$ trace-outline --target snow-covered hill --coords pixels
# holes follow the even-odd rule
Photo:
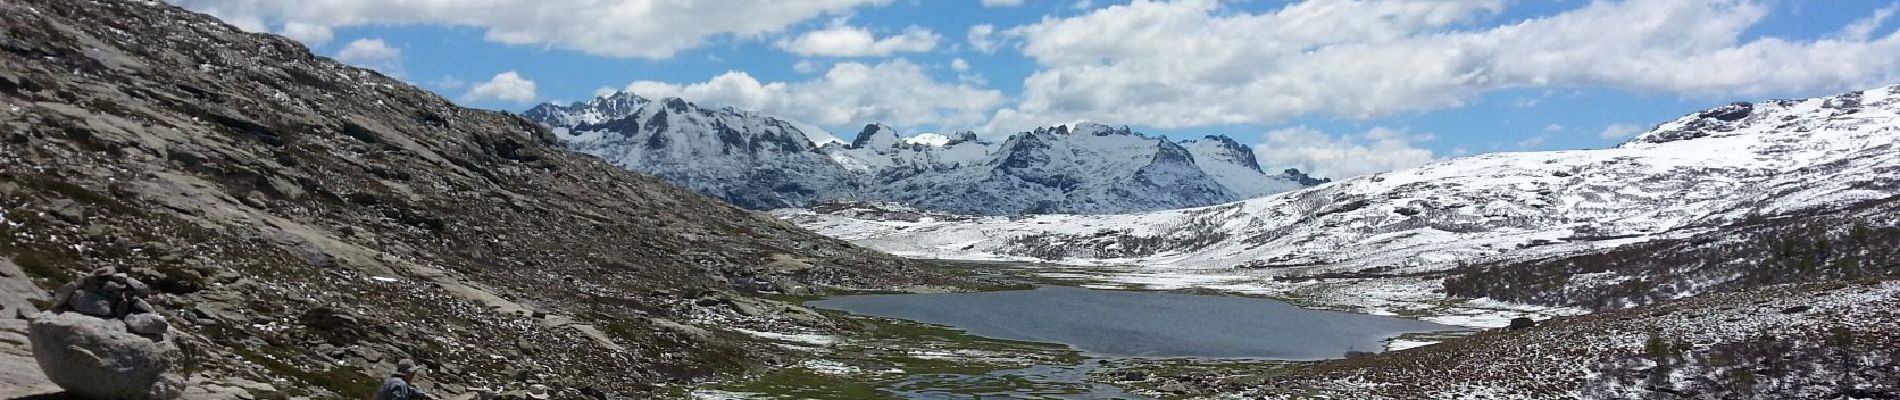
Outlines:
[[[907,256],[964,259],[1035,259],[1082,265],[1117,265],[1120,279],[1131,282],[1170,282],[1195,286],[1271,287],[1293,277],[1427,274],[1469,264],[1588,251],[1665,238],[1685,237],[1736,221],[1900,195],[1900,93],[1900,85],[1821,98],[1732,104],[1670,121],[1613,149],[1485,154],[1244,201],[1201,208],[1122,215],[955,218],[939,217],[892,221],[787,209],[777,214],[802,226],[881,250]],[[1436,291],[1436,283],[1418,283],[1397,290],[1408,293]]]
[[[1117,213],[1204,206],[1296,189],[1320,183],[1292,169],[1280,174],[1265,173],[1249,148],[1223,136],[1180,142],[1096,124],[1051,127],[1015,134],[998,144],[981,140],[971,133],[901,136],[889,126],[869,125],[848,143],[812,144],[804,132],[784,121],[733,108],[703,108],[679,99],[653,101],[623,92],[565,106],[545,104],[526,111],[527,117],[554,128],[562,141],[571,148],[743,206],[755,208],[805,207],[822,200],[898,201],[933,209],[984,215]]]

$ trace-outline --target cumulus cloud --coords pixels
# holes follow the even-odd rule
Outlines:
[[[1006,36],[1039,65],[1039,70],[1025,79],[1021,103],[997,113],[998,124],[1081,119],[1170,127],[1272,122],[1306,114],[1364,118],[1461,106],[1487,91],[1507,88],[1601,86],[1637,91],[1720,97],[1809,93],[1856,88],[1900,78],[1900,33],[1876,34],[1886,17],[1875,15],[1844,29],[1842,34],[1820,39],[1744,38],[1745,34],[1765,18],[1771,7],[1750,0],[1685,0],[1595,1],[1570,11],[1498,26],[1481,24],[1516,3],[1502,0],[1419,1],[1393,0],[1298,2],[1260,13],[1229,9],[1218,0],[1136,1],[1065,18],[1053,18],[995,33],[971,29],[970,44],[981,51]]]
[[[1272,169],[1297,168],[1311,175],[1332,178],[1336,180],[1418,166],[1439,160],[1433,151],[1415,146],[1418,142],[1433,140],[1433,136],[1380,127],[1376,127],[1364,132],[1334,136],[1312,128],[1301,126],[1270,131],[1264,135],[1264,141],[1253,148],[1263,167]]]
[[[998,48],[999,44],[994,37],[996,33],[996,27],[988,24],[980,24],[970,27],[966,35],[966,40],[973,49],[980,52],[988,53],[993,51]]]
[[[1598,133],[1599,138],[1610,140],[1620,140],[1629,138],[1646,130],[1645,128],[1631,124],[1613,124],[1606,127]]]
[[[900,126],[934,125],[948,127],[967,127],[982,123],[988,111],[1000,106],[1004,96],[997,91],[935,81],[919,66],[902,58],[876,64],[850,62],[835,64],[821,76],[802,82],[761,82],[746,72],[734,71],[716,76],[705,82],[682,84],[638,80],[628,85],[625,90],[648,97],[678,97],[697,102],[730,106],[821,125],[835,126],[879,122]]]
[[[914,26],[907,28],[900,34],[883,38],[876,38],[868,29],[852,26],[840,25],[825,29],[807,32],[792,38],[779,40],[774,45],[780,49],[800,55],[842,57],[886,56],[898,52],[924,52],[934,48],[941,37],[930,30]]]
[[[301,23],[285,23],[279,34],[300,42],[308,46],[320,46],[328,42],[333,38],[334,34],[332,29],[326,26]]]
[[[347,44],[337,53],[336,60],[358,66],[375,69],[390,74],[398,74],[401,69],[401,50],[380,39],[358,39]]]
[[[252,0],[173,0],[174,4],[220,17],[246,30],[264,31],[268,21],[284,26],[287,34],[291,25],[329,28],[381,24],[419,24],[465,26],[483,29],[487,40],[508,44],[543,45],[604,56],[664,59],[723,37],[755,38],[780,32],[788,26],[820,16],[840,14],[861,6],[885,4],[891,0],[626,0],[622,1],[570,0],[402,1],[378,0],[266,1]]]
[[[488,81],[480,83],[475,86],[461,98],[464,102],[487,101],[505,101],[519,104],[531,102],[538,98],[536,82],[524,78],[515,71],[508,71],[496,75]]]
[[[1024,4],[1025,0],[981,0],[981,4],[985,7],[1009,7],[1020,6]]]
[[[1887,7],[1875,10],[1873,14],[1849,24],[1841,30],[1840,37],[1845,40],[1852,41],[1865,41],[1872,37],[1874,32],[1884,25],[1897,9],[1900,9],[1900,2]]]

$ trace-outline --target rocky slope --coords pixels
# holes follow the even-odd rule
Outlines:
[[[1180,142],[1100,125],[1059,126],[1015,134],[1000,143],[986,142],[967,132],[951,136],[928,133],[904,138],[888,126],[868,125],[848,142],[814,146],[802,131],[781,120],[731,108],[704,108],[676,98],[654,101],[624,92],[566,105],[544,104],[524,112],[527,117],[552,128],[568,147],[752,209],[803,207],[826,200],[897,201],[932,209],[987,215],[1056,213],[1091,214],[1143,211],[1210,205],[1294,189],[1322,182],[1291,169],[1280,174],[1265,173],[1249,148],[1223,136]]]
[[[1180,378],[1201,384],[1194,390],[1212,398],[1283,399],[1694,399],[1895,398],[1900,390],[1900,343],[1890,339],[1900,332],[1900,281],[1771,286],[1699,297],[1640,308],[1551,321],[1529,329],[1489,331],[1442,344],[1360,358],[1283,369],[1262,377],[1247,373]]]
[[[191,372],[188,396],[296,396],[361,398],[398,359],[414,358],[435,372],[428,379],[439,393],[456,394],[478,387],[507,390],[533,383],[550,384],[564,395],[653,397],[705,378],[788,362],[785,349],[725,329],[797,326],[828,330],[829,320],[801,308],[749,297],[830,288],[886,288],[945,282],[909,262],[832,239],[562,149],[550,131],[516,115],[468,109],[384,75],[314,56],[292,40],[241,31],[212,18],[155,2],[124,0],[5,0],[0,5],[0,268],[0,312],[10,319],[45,306],[46,290],[96,267],[113,266],[163,291],[151,299],[175,324]],[[3,378],[29,390],[46,387],[9,368]]]
[[[1624,247],[1521,261],[1476,264],[1450,271],[1445,286],[1449,295],[1606,310],[1592,315],[1546,320],[1529,329],[1491,331],[1438,344],[1377,355],[1270,371],[1232,371],[1222,374],[1158,376],[1151,380],[1189,383],[1174,386],[1209,397],[1392,399],[1441,398],[1543,399],[1548,398],[1895,398],[1900,393],[1900,350],[1890,338],[1899,335],[1900,272],[1900,198],[1856,204],[1841,210],[1811,211],[1741,222],[1688,238],[1658,240]]]

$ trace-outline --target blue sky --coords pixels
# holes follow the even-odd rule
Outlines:
[[[909,133],[967,129],[995,137],[1037,126],[1086,120],[1125,125],[1181,139],[1221,133],[1255,145],[1268,167],[1295,166],[1334,176],[1355,175],[1481,152],[1605,148],[1654,124],[1729,101],[1816,96],[1900,80],[1900,38],[1890,17],[1896,4],[1886,0],[1792,1],[1695,0],[1589,1],[1527,0],[1248,1],[822,0],[488,0],[175,0],[176,4],[219,16],[246,29],[281,33],[307,43],[315,52],[386,72],[473,107],[519,111],[539,102],[584,100],[603,90],[629,89],[650,97],[679,96],[704,104],[750,107],[848,137],[865,123],[890,123]]]

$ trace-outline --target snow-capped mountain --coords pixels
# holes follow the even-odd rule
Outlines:
[[[1127,265],[1238,276],[1237,280],[1270,281],[1272,277],[1365,274],[1395,275],[1437,272],[1465,264],[1603,249],[1661,238],[1681,238],[1742,220],[1893,197],[1900,192],[1900,85],[1821,98],[1732,104],[1676,119],[1611,149],[1484,154],[1217,206],[1124,215],[1061,215],[1020,218],[960,218],[938,215],[902,220],[859,219],[844,213],[783,210],[777,214],[800,225],[881,250],[909,256],[966,259],[1039,259],[1078,264]]]
[[[886,125],[868,125],[849,142],[814,145],[804,133],[788,122],[733,108],[704,108],[679,99],[652,101],[624,91],[568,106],[543,104],[525,112],[528,118],[553,128],[567,147],[746,207],[761,208],[805,207],[824,200],[860,200],[904,202],[931,209],[984,215],[1120,213],[1204,206],[1297,189],[1322,182],[1290,169],[1280,174],[1265,173],[1249,148],[1223,136],[1179,142],[1098,124],[1050,127],[1015,134],[999,143],[982,140],[970,132],[947,135],[929,133],[905,137]]]
[[[801,131],[784,121],[733,108],[707,109],[676,98],[654,101],[622,92],[567,106],[545,104],[526,111],[526,117],[554,128],[557,137],[568,148],[606,160],[617,166],[651,174],[671,183],[752,209],[804,205],[850,188],[847,171],[827,158]]]

